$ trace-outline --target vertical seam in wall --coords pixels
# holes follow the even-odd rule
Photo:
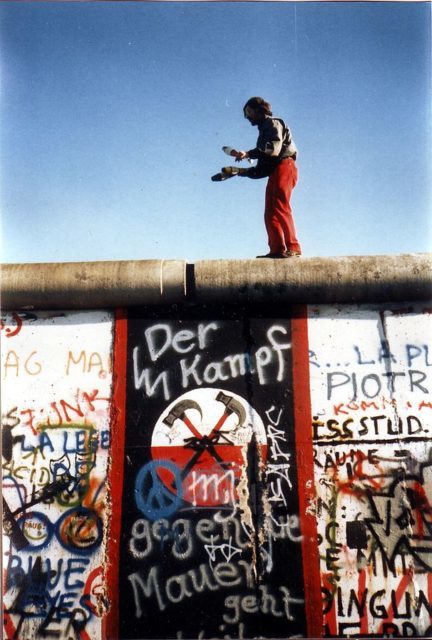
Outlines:
[[[162,260],[161,259],[160,270],[160,277],[159,275],[160,282],[160,295],[162,299],[163,293],[163,281],[164,263],[166,261]]]
[[[292,333],[293,383],[295,438],[299,502],[299,512],[302,536],[302,552],[303,574],[305,593],[305,603],[308,637],[315,638],[322,637],[323,627],[319,552],[318,548],[316,514],[316,495],[315,491],[310,386],[309,363],[308,326],[307,305],[299,305],[295,310],[291,321]]]
[[[196,300],[196,289],[195,268],[195,264],[191,263],[186,263],[185,282],[185,290],[186,300],[191,302]]]

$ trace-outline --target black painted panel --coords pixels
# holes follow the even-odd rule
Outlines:
[[[289,319],[251,318],[244,314],[211,314],[204,309],[175,320],[171,309],[155,318],[140,310],[129,316],[125,467],[120,564],[120,638],[225,638],[285,638],[295,634],[306,635],[292,402],[292,372]]]

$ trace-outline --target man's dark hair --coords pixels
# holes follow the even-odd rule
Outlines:
[[[261,97],[251,97],[246,103],[243,108],[244,113],[246,109],[248,107],[258,110],[262,115],[267,115],[272,116],[272,109],[270,104]]]

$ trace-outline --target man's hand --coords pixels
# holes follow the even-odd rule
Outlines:
[[[236,162],[239,162],[243,160],[244,159],[248,158],[248,156],[247,152],[243,151],[236,151],[236,155],[235,156]]]
[[[231,156],[235,158],[236,162],[240,162],[242,160],[246,158],[251,162],[249,158],[248,153],[244,151],[238,151],[233,148],[229,146],[223,146],[222,149],[226,154]]]

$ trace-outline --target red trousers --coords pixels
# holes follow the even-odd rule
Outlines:
[[[264,216],[266,228],[268,236],[268,242],[271,253],[279,253],[287,251],[295,251],[301,253],[301,249],[296,234],[290,201],[291,194],[297,182],[298,174],[297,168],[294,160],[290,158],[281,161],[269,178],[266,189],[265,200],[265,212]]]

